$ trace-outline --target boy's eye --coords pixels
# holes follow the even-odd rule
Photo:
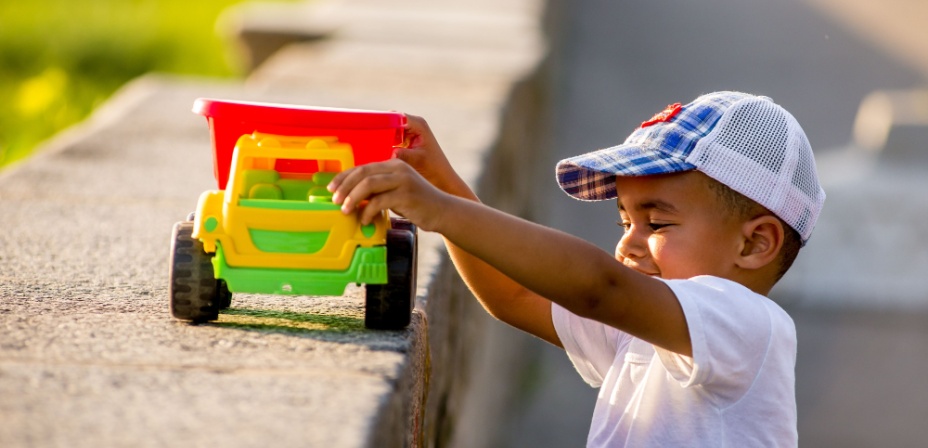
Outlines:
[[[653,231],[657,231],[665,227],[670,226],[670,224],[664,223],[652,223],[654,222],[648,224],[649,229],[653,232]],[[627,221],[616,221],[616,224],[621,227],[627,232],[631,228],[631,223]]]

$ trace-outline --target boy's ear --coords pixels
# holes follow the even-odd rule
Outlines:
[[[785,234],[782,222],[773,215],[765,214],[747,221],[743,223],[742,228],[743,243],[741,253],[736,264],[740,267],[746,269],[759,269],[771,263],[776,261],[784,242]]]

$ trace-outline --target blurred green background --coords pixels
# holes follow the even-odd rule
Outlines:
[[[237,76],[234,60],[230,61],[227,46],[215,32],[215,22],[223,9],[242,0],[39,0],[25,1],[5,0],[0,3],[0,167],[28,156],[39,143],[64,128],[83,119],[117,89],[132,78],[151,71],[221,77]]]

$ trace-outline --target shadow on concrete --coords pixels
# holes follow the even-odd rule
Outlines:
[[[252,331],[271,332],[302,336],[320,333],[342,333],[367,331],[364,325],[363,318],[337,315],[293,312],[274,310],[238,308],[230,308],[220,313],[219,320],[210,325],[225,328]]]

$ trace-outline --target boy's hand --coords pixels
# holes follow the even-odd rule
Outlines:
[[[513,218],[482,205],[472,191],[454,170],[442,151],[424,119],[407,114],[404,145],[395,148],[396,158],[385,162],[366,164],[345,171],[337,175],[327,187],[333,194],[333,202],[341,204],[343,213],[353,213],[360,209],[361,223],[368,223],[382,210],[390,209],[410,220],[421,229],[440,233],[444,238],[454,264],[477,298],[493,316],[559,346],[560,342],[552,323],[550,302],[507,276],[499,268],[503,266],[510,267],[509,258],[525,261],[525,254],[535,254],[538,246],[550,244],[547,238],[536,244],[537,239],[525,234],[523,225],[512,225]],[[499,234],[485,231],[479,229],[509,229]],[[541,274],[543,278],[560,278],[561,271],[551,275]],[[507,247],[519,242],[529,241],[528,246]],[[502,259],[492,256],[502,253]]]
[[[395,148],[395,154],[397,158],[405,162],[421,175],[430,183],[441,190],[453,195],[472,198],[473,194],[455,171],[443,152],[429,126],[422,117],[407,114],[407,123],[405,129],[405,140],[403,145]]]
[[[341,205],[342,212],[346,214],[353,213],[360,208],[360,220],[362,224],[369,224],[380,211],[391,210],[411,221],[424,230],[434,230],[438,224],[443,206],[448,196],[434,187],[404,161],[396,158],[383,162],[367,164],[349,169],[338,174],[326,188],[333,193],[332,202]]]

